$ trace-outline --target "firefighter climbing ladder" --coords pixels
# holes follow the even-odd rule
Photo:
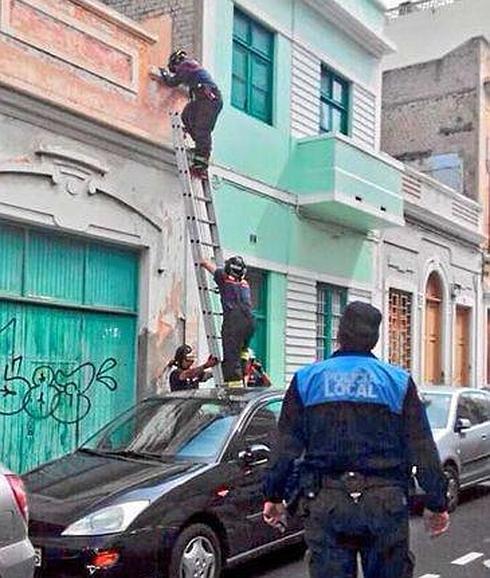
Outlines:
[[[171,120],[173,132],[173,141],[179,175],[184,197],[185,212],[192,254],[205,330],[210,354],[221,359],[220,343],[219,320],[221,313],[213,305],[216,300],[212,296],[214,290],[210,283],[211,276],[200,264],[204,259],[216,262],[220,267],[223,263],[223,256],[219,236],[211,186],[208,180],[203,180],[191,177],[182,121],[179,113],[171,113]],[[221,363],[213,368],[213,375],[217,385],[224,385]]]

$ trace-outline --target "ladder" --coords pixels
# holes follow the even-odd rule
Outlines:
[[[204,259],[214,262],[219,266],[223,265],[223,254],[220,243],[211,185],[208,180],[203,180],[191,177],[183,124],[179,113],[172,112],[170,116],[173,134],[173,142],[177,163],[179,177],[182,187],[187,227],[189,236],[190,244],[207,342],[210,355],[222,359],[220,344],[221,337],[218,322],[223,314],[215,308],[217,300],[214,287],[210,285],[211,275],[200,264]],[[216,386],[224,385],[222,367],[220,362],[213,369],[213,375]]]

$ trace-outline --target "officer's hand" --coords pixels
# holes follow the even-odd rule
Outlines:
[[[263,512],[263,518],[265,522],[269,525],[273,527],[278,528],[282,525],[286,510],[283,503],[274,503],[269,501],[264,503]]]
[[[426,510],[424,514],[426,531],[430,534],[431,537],[436,537],[444,533],[448,530],[449,526],[449,515],[447,511],[445,512],[439,513]]]

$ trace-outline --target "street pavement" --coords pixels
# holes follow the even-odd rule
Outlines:
[[[422,518],[413,518],[411,522],[411,532],[412,548],[417,560],[414,578],[490,578],[490,484],[488,483],[463,494],[461,504],[451,518],[451,527],[447,534],[435,539],[430,539],[424,530]],[[229,572],[228,578],[307,578],[302,558],[304,553],[304,547],[295,547],[273,554]]]

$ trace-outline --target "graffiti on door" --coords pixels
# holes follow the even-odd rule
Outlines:
[[[81,421],[90,413],[91,407],[89,392],[93,388],[102,386],[113,392],[118,389],[118,384],[112,373],[118,362],[112,357],[107,357],[99,365],[89,361],[76,365],[67,363],[68,367],[59,367],[63,364],[42,363],[33,367],[26,375],[24,371],[25,357],[16,351],[16,342],[17,322],[16,318],[12,318],[0,328],[0,344],[4,336],[9,335],[12,344],[4,365],[0,367],[0,415],[11,416],[24,412],[34,419],[43,419],[52,418],[62,424],[75,424]],[[4,360],[0,358],[1,365]]]

